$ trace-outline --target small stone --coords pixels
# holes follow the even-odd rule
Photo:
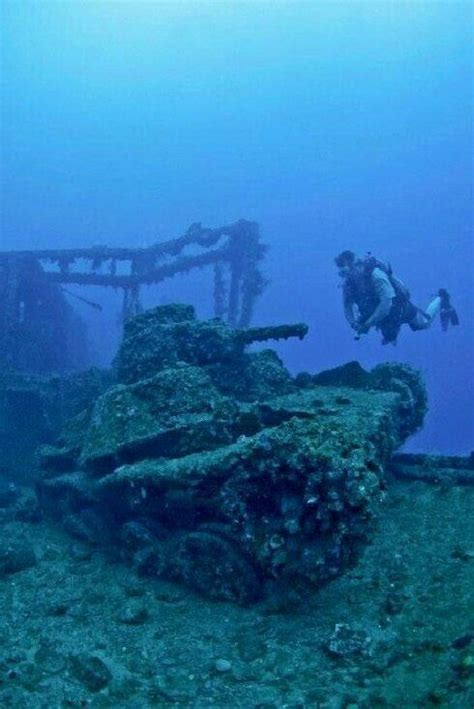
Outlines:
[[[70,657],[72,675],[92,692],[96,692],[104,688],[112,679],[112,675],[106,664],[98,657],[94,655],[83,654],[75,655]]]
[[[232,663],[226,659],[220,658],[215,661],[215,668],[217,672],[224,673],[230,671],[232,668]]]
[[[119,612],[118,621],[124,624],[131,625],[141,625],[148,619],[149,615],[148,610],[140,603],[130,602]]]

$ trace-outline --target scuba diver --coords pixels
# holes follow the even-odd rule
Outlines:
[[[395,277],[390,266],[379,261],[369,253],[365,259],[357,258],[354,252],[347,250],[339,254],[334,260],[342,278],[344,313],[347,320],[357,334],[355,339],[360,339],[361,334],[367,334],[372,326],[381,331],[383,344],[391,343],[395,345],[402,324],[408,324],[412,331],[428,329],[439,311],[442,329],[446,331],[449,325],[459,325],[459,319],[455,309],[451,305],[449,293],[444,289],[440,289],[435,297],[424,311],[413,304],[410,300],[410,293],[402,281]]]

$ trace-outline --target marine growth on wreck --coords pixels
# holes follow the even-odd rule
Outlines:
[[[80,412],[66,420],[54,445],[43,446],[38,491],[44,510],[75,536],[93,544],[113,548],[142,575],[175,580],[209,596],[248,604],[275,590],[311,591],[353,565],[370,536],[385,494],[384,471],[394,451],[421,426],[426,408],[425,390],[418,373],[406,365],[382,364],[367,373],[356,362],[315,376],[304,372],[292,378],[273,349],[245,350],[252,342],[291,337],[304,338],[307,328],[302,324],[236,330],[219,319],[199,321],[190,305],[159,306],[126,322],[123,341],[115,361],[112,381],[105,381]]]

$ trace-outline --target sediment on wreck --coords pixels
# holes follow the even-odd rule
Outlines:
[[[418,373],[404,365],[380,365],[368,373],[355,363],[316,375],[304,373],[292,378],[273,350],[246,352],[245,347],[253,341],[292,336],[304,337],[307,328],[303,324],[235,331],[220,320],[198,321],[191,306],[175,305],[153,309],[128,321],[115,365],[117,382],[100,395],[92,409],[71,420],[61,434],[60,445],[42,450],[43,475],[37,487],[44,508],[73,534],[92,543],[112,545],[143,575],[174,579],[212,597],[247,603],[257,600],[271,588],[312,589],[338,575],[353,563],[369,537],[384,495],[384,468],[398,446],[422,424],[427,399]]]

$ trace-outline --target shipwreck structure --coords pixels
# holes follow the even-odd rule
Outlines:
[[[73,249],[53,249],[0,252],[0,358],[17,370],[36,373],[44,373],[82,368],[87,362],[85,330],[65,295],[89,301],[67,290],[71,286],[95,286],[122,290],[122,318],[124,322],[142,311],[140,291],[143,286],[156,285],[178,274],[188,273],[198,268],[209,267],[213,269],[214,316],[224,319],[232,327],[245,328],[251,323],[256,300],[266,284],[259,267],[266,249],[260,240],[258,224],[243,219],[234,224],[212,229],[194,223],[183,236],[156,244],[148,248],[114,248],[103,246]]]
[[[305,372],[293,378],[273,350],[245,351],[250,342],[306,335],[305,324],[243,330],[229,327],[221,319],[198,321],[191,306],[169,305],[147,311],[126,322],[123,341],[114,366],[114,378],[64,425],[55,443],[41,448],[42,472],[37,487],[43,509],[73,535],[85,541],[115,549],[143,575],[176,580],[212,597],[249,604],[275,589],[292,589],[301,594],[330,580],[354,563],[370,535],[384,498],[384,470],[398,446],[422,425],[427,400],[419,374],[405,365],[383,364],[367,373],[356,362],[315,376]]]

